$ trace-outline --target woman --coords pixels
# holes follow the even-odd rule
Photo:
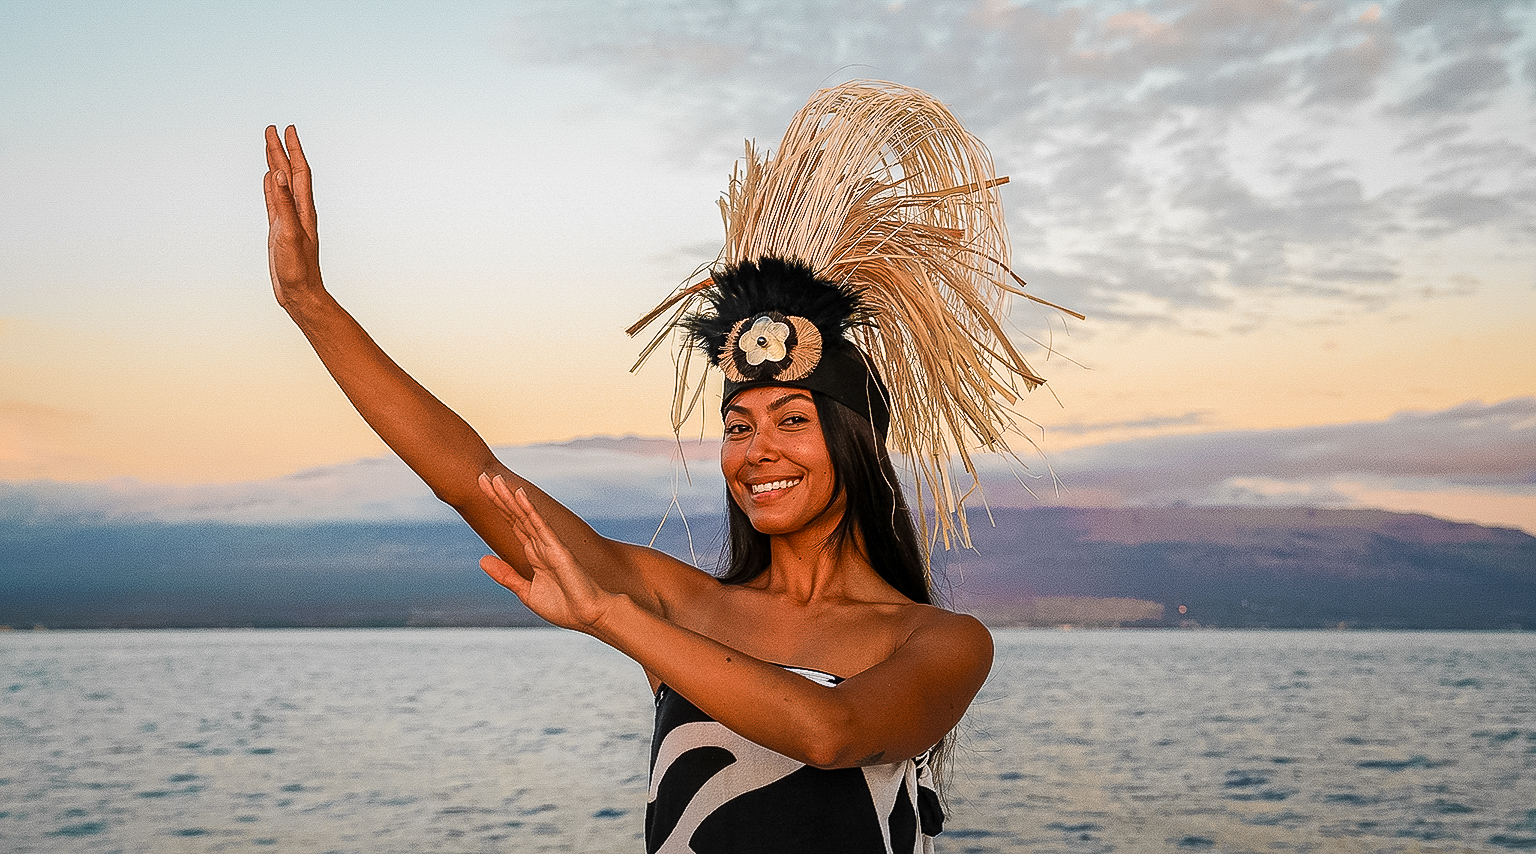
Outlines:
[[[965,257],[1000,281],[1007,246],[978,242],[973,228],[924,198],[994,205],[991,174],[906,176],[895,231],[917,231],[946,273],[920,274],[903,301],[880,297],[860,273],[900,268],[906,258],[865,251],[859,264],[847,249],[879,230],[858,212],[876,193],[838,212],[827,209],[853,187],[827,188],[814,179],[786,195],[781,178],[792,167],[804,182],[808,163],[850,176],[848,159],[827,163],[827,126],[844,121],[840,139],[870,136],[871,121],[857,111],[906,98],[917,121],[932,121],[931,98],[886,84],[853,84],[818,94],[801,115],[814,138],[804,146],[787,137],[775,159],[748,153],[747,173],[734,177],[727,208],[728,246],[709,279],[683,288],[649,318],[674,308],[671,321],[724,373],[722,458],[731,524],[727,572],[718,578],[657,551],[604,538],[557,501],[501,464],[474,430],[397,366],[322,286],[310,172],[294,128],[267,128],[269,259],[275,294],[369,426],[495,551],[480,566],[539,616],[560,627],[591,634],[639,662],[656,693],[658,714],[646,832],[649,851],[923,851],[942,817],[928,788],[927,755],[955,726],[988,675],[992,639],[979,621],[933,606],[924,553],[885,448],[888,431],[901,451],[940,458],[921,442],[935,433],[914,420],[944,406],[984,411],[1011,386],[988,360],[1013,353],[969,326],[899,331],[903,335],[950,335],[948,352],[900,353],[896,330],[877,306],[900,301],[931,306],[954,302],[935,278],[964,278]],[[911,384],[925,358],[987,391],[981,402]],[[796,232],[832,217],[849,226],[845,240],[820,246]],[[936,515],[946,524],[954,507],[941,501],[950,484],[927,470]],[[897,384],[887,391],[876,365],[884,348],[899,355]],[[821,214],[762,208],[766,197],[814,202]],[[977,435],[995,445],[1005,421],[993,410]],[[1005,367],[1029,386],[1039,381],[1015,355]],[[889,159],[891,140],[876,132],[866,144]],[[682,375],[674,416],[686,418],[687,374]],[[914,246],[886,233],[881,246]],[[968,339],[986,353],[956,353]],[[923,156],[933,139],[905,146]]]

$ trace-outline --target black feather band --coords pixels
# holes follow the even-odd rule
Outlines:
[[[722,410],[744,389],[761,386],[789,386],[822,392],[870,420],[883,437],[889,429],[889,412],[886,389],[864,353],[844,336],[851,327],[868,322],[868,314],[854,288],[817,278],[811,267],[801,261],[764,257],[754,262],[749,260],[713,272],[705,310],[690,315],[681,322],[690,339],[726,376]]]

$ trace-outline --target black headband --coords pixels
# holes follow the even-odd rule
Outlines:
[[[749,388],[771,386],[800,388],[824,394],[870,421],[882,438],[887,437],[890,425],[889,395],[869,357],[845,336],[853,327],[870,322],[862,300],[854,288],[817,277],[809,265],[801,261],[767,256],[724,266],[712,272],[707,311],[693,313],[681,321],[694,343],[726,377],[721,413],[737,393]]]
[[[736,394],[751,388],[771,386],[799,388],[824,394],[871,422],[878,436],[885,440],[889,432],[890,414],[887,390],[861,350],[844,339],[838,339],[830,346],[822,345],[819,358],[810,373],[796,379],[789,380],[766,376],[761,378],[736,381],[728,377],[725,381],[721,407],[722,415]]]

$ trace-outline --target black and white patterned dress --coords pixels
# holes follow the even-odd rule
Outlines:
[[[645,832],[649,854],[816,854],[823,851],[844,854],[925,854],[932,851],[931,835],[939,832],[942,816],[925,756],[903,762],[834,770],[816,769],[744,739],[707,715],[664,684],[658,690]],[[841,681],[838,677],[804,668],[785,668],[829,687]]]

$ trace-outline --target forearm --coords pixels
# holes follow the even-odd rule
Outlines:
[[[775,664],[762,661],[667,620],[621,596],[616,598],[590,633],[639,662],[646,670],[719,722],[745,738],[801,762],[818,767],[840,767],[856,765],[879,750],[863,743],[874,740],[839,689],[827,688]]]
[[[360,324],[325,290],[318,287],[283,300],[282,305],[311,344],[323,364],[361,416],[385,442],[441,499],[457,507],[480,498],[476,477],[495,462],[489,448],[472,427],[400,368],[372,339]]]

